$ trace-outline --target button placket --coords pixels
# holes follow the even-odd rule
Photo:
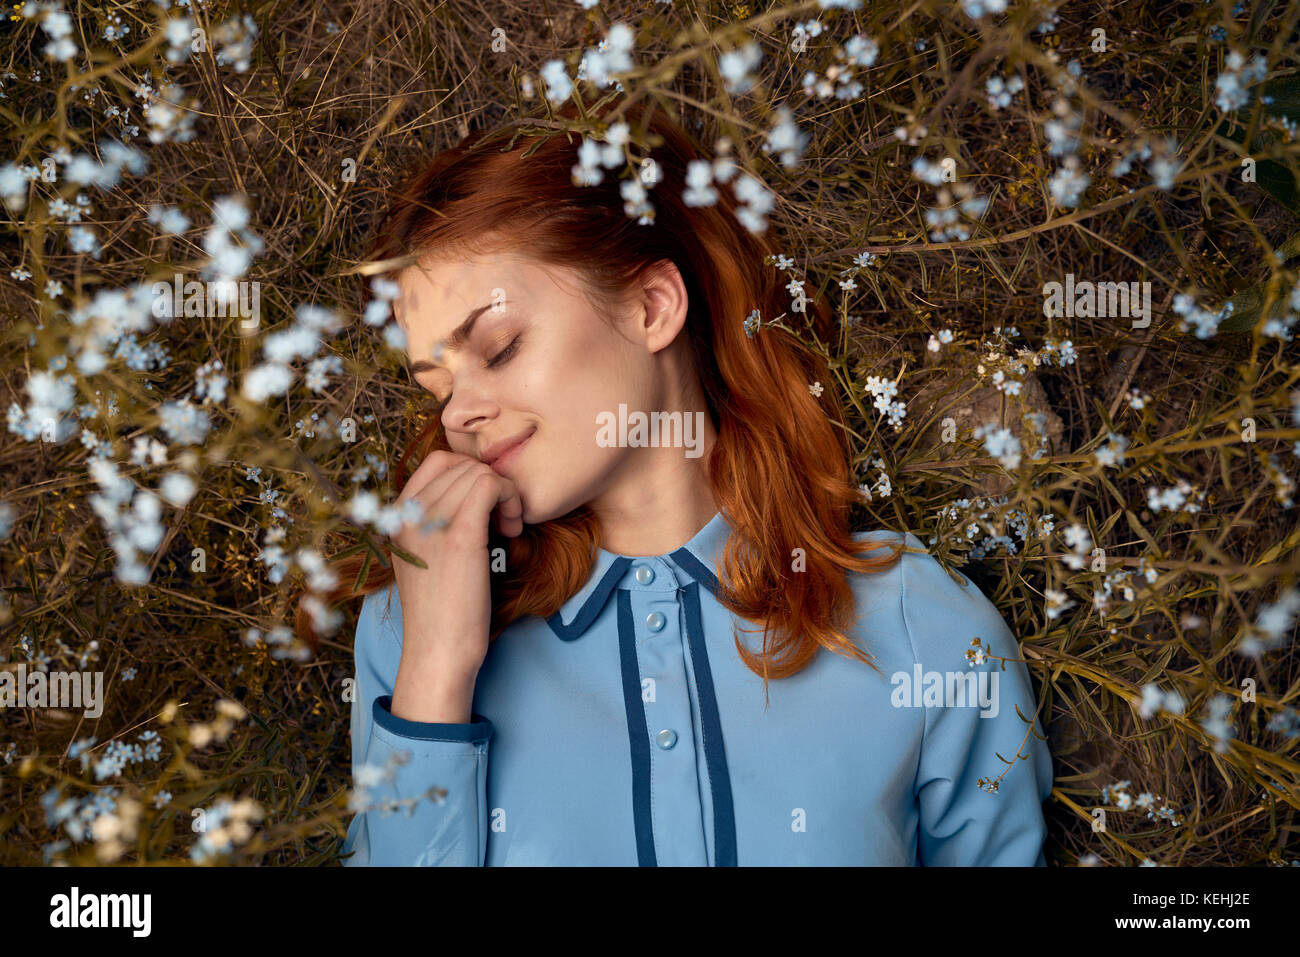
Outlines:
[[[692,698],[686,660],[687,649],[682,624],[682,592],[678,574],[671,565],[656,559],[636,559],[621,585],[630,592],[637,635],[635,644],[643,690],[643,705],[651,762],[652,816],[655,847],[661,864],[706,865],[707,859],[695,737]]]

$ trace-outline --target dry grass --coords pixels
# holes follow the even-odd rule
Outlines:
[[[1300,437],[1297,347],[1243,321],[1204,340],[1179,328],[1174,296],[1187,291],[1210,311],[1257,283],[1282,302],[1297,276],[1271,253],[1300,232],[1294,183],[1300,146],[1275,117],[1296,118],[1296,5],[1259,3],[1234,18],[1228,3],[1065,5],[1053,31],[1035,32],[1047,9],[1030,3],[979,21],[942,0],[821,12],[815,2],[784,6],[633,2],[449,3],[208,4],[193,14],[210,36],[238,10],[258,26],[247,70],[216,62],[217,41],[168,68],[193,113],[194,139],[150,144],[134,89],[165,62],[156,6],[127,2],[71,11],[78,54],[64,65],[43,55],[49,38],[32,19],[5,25],[1,163],[38,166],[59,147],[96,154],[123,129],[106,107],[128,107],[149,169],[109,189],[40,182],[2,225],[0,402],[26,407],[28,378],[65,358],[73,370],[86,332],[67,317],[100,290],[200,271],[213,202],[241,191],[264,246],[246,276],[261,283],[262,326],[242,336],[234,319],[199,316],[147,329],[139,338],[165,349],[167,363],[137,370],[112,354],[103,372],[75,375],[76,403],[95,408],[62,442],[5,433],[0,460],[13,531],[0,545],[0,650],[8,662],[103,670],[108,696],[101,717],[54,709],[6,710],[0,740],[0,863],[191,860],[195,814],[224,796],[253,799],[264,814],[246,831],[227,825],[233,862],[320,864],[334,859],[347,819],[352,612],[307,662],[243,635],[289,623],[301,569],[275,581],[262,558],[270,529],[284,529],[284,551],[332,555],[355,539],[341,507],[357,487],[395,495],[387,468],[428,404],[373,328],[350,320],[324,347],[343,364],[318,394],[301,385],[260,403],[238,393],[268,333],[290,327],[296,306],[313,302],[358,317],[368,294],[354,271],[374,218],[407,165],[478,127],[524,112],[544,112],[539,67],[595,45],[615,20],[640,29],[626,94],[659,99],[709,148],[726,134],[741,162],[777,195],[771,221],[808,292],[831,298],[844,322],[843,341],[825,344],[857,408],[852,423],[861,481],[873,490],[858,527],[909,527],[979,583],[1021,637],[1057,767],[1047,852],[1052,863],[1294,865],[1300,786],[1296,709],[1300,688],[1293,613],[1263,655],[1244,655],[1264,607],[1296,587],[1300,533],[1289,495]],[[88,497],[97,492],[82,427],[143,487],[181,463],[198,487],[185,507],[164,506],[162,541],[143,552],[148,584],[119,582],[115,549]],[[1152,282],[1151,325],[1137,329],[1125,318],[1044,317],[1043,286],[1069,273],[1097,282]],[[924,215],[939,191],[910,172],[914,157],[955,158],[958,181],[989,202],[964,239],[932,242]],[[226,400],[206,403],[212,429],[189,459],[160,430],[160,403],[192,395],[196,368],[218,359],[235,374]],[[1069,60],[1081,66],[1066,117],[1079,117],[1077,160],[1091,181],[1077,208],[1052,203],[1049,121]],[[855,30],[881,45],[857,99],[805,97],[803,74],[824,72]],[[1230,49],[1265,58],[1274,104],[1221,111],[1214,88]],[[1110,165],[1147,136],[1174,141],[1180,166],[1170,189],[1155,185],[1149,159],[1116,178]],[[719,80],[717,54],[750,39],[765,53],[753,91],[731,95]],[[51,201],[85,192],[102,256],[73,252]],[[810,140],[799,167],[788,169],[761,148],[784,101]],[[111,740],[133,741],[154,730],[160,751],[100,780],[94,770]],[[1103,801],[1102,788],[1122,780],[1174,810],[1178,825]],[[994,421],[1022,439],[1024,460],[1009,472],[972,431]],[[870,375],[896,381],[908,414],[896,432],[862,388]],[[1204,496],[1199,512],[1152,511],[1146,493],[1185,480]],[[55,788],[87,821],[117,805],[97,836],[49,826]],[[1144,685],[1181,693],[1185,711],[1138,716]],[[147,220],[152,203],[180,207],[192,226],[170,237]],[[990,109],[984,83],[995,72],[1025,82],[1004,109]],[[1063,529],[1077,522],[1090,533],[1081,568],[1069,567]],[[167,445],[167,465],[130,462],[138,436]],[[227,699],[240,702],[212,742],[192,737]],[[862,250],[879,256],[847,294],[837,282]],[[826,30],[792,51],[791,26],[819,16]],[[1095,458],[1111,431],[1128,441],[1117,468]],[[1228,703],[1226,745],[1207,710],[1217,694]],[[1259,162],[1259,182],[1241,181],[1242,139]],[[113,10],[131,30],[119,40],[102,37]],[[1067,339],[1077,358],[1064,366],[1049,347]],[[1049,590],[1076,604],[1054,618]],[[1016,521],[1055,531],[1020,539]],[[945,329],[954,340],[931,352],[926,340]],[[88,763],[68,751],[93,736]],[[1107,52],[1091,50],[1097,28],[1110,38]],[[333,434],[351,416],[357,441]],[[1105,832],[1092,830],[1097,807],[1107,809]],[[503,29],[507,50],[493,51],[493,27]],[[584,103],[605,93],[579,83]]]

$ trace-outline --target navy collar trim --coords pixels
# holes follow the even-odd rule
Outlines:
[[[587,583],[565,602],[557,612],[545,620],[558,637],[566,641],[574,640],[586,632],[603,610],[610,596],[638,562],[662,561],[671,564],[681,586],[694,581],[706,586],[717,598],[720,586],[714,571],[719,565],[732,529],[722,512],[718,511],[710,521],[686,544],[666,555],[637,557],[615,554],[600,547],[592,573]]]

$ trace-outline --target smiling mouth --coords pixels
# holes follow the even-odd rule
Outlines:
[[[517,443],[511,446],[489,463],[490,467],[500,475],[504,476],[529,442],[535,433],[535,429],[528,433]]]

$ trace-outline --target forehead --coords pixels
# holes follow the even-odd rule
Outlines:
[[[394,314],[399,324],[408,329],[413,319],[424,331],[441,337],[459,324],[468,312],[485,304],[504,300],[508,309],[510,304],[527,298],[534,298],[553,288],[552,274],[556,271],[515,250],[480,255],[457,257],[426,257],[399,272],[396,277],[401,292],[394,304]]]

